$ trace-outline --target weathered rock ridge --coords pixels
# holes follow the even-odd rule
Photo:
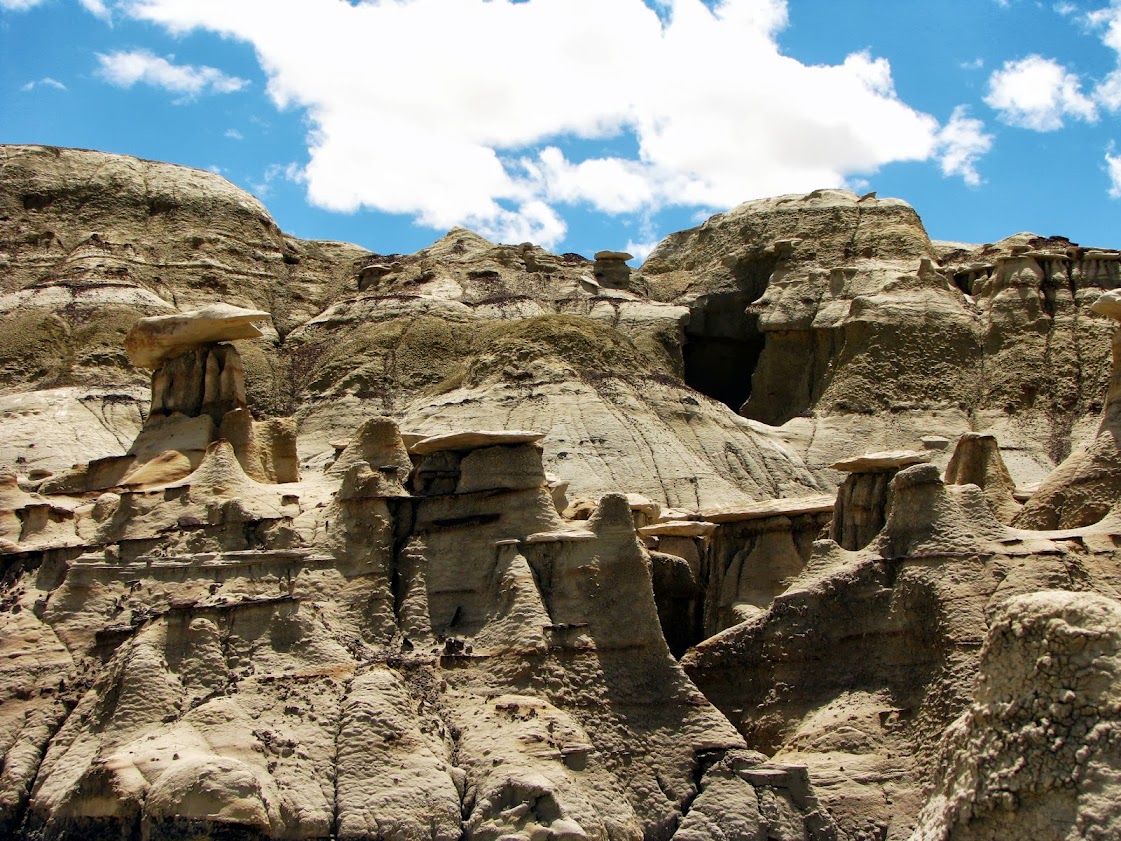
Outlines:
[[[1023,233],[982,247],[932,242],[906,203],[831,190],[750,202],[663,241],[639,270],[620,252],[555,256],[532,244],[499,245],[459,228],[411,256],[284,236],[258,201],[213,174],[84,150],[0,145],[0,640],[0,835],[21,839],[143,838],[620,841],[624,839],[840,839],[1107,838],[1117,833],[1121,553],[1121,253]]]

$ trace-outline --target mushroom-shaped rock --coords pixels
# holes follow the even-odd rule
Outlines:
[[[640,535],[654,537],[671,537],[708,538],[714,533],[717,527],[715,522],[671,520],[639,528]]]
[[[831,468],[850,473],[838,489],[834,516],[830,529],[830,537],[845,549],[854,550],[864,548],[880,531],[886,522],[889,486],[894,476],[902,469],[931,461],[931,453],[903,450],[866,454],[834,463]]]
[[[1006,527],[995,520],[984,494],[976,487],[969,485],[947,488],[934,464],[918,464],[900,471],[891,481],[889,498],[891,502],[882,531],[876,537],[872,548],[884,557],[901,557],[909,555],[927,555],[971,551],[1009,536]]]
[[[133,327],[124,341],[130,361],[137,367],[156,369],[166,360],[207,344],[233,340],[259,338],[264,334],[254,324],[270,317],[267,312],[218,303],[197,310],[162,316],[156,316],[140,319]]]
[[[633,259],[632,255],[626,252],[608,251],[600,251],[595,254],[595,262],[593,268],[593,272],[600,285],[605,288],[618,289],[628,289],[631,271],[626,261]]]
[[[661,506],[644,496],[639,494],[630,493],[626,494],[637,528],[658,522],[661,518]]]
[[[400,262],[386,263],[377,262],[366,266],[359,270],[357,277],[359,291],[364,291],[372,285],[376,285],[381,279],[389,275],[403,270],[403,266]]]

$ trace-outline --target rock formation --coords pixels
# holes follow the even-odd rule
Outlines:
[[[1087,593],[1043,591],[1006,600],[992,621],[981,654],[974,701],[949,730],[941,754],[937,793],[924,808],[913,841],[980,838],[1009,839],[1112,838],[1121,831],[1117,769],[1121,763],[1117,734],[1121,671],[1121,611],[1116,600]]]
[[[903,468],[928,461],[930,457],[924,453],[911,451],[895,451],[867,454],[840,461],[832,465],[832,469],[848,474],[838,489],[837,503],[830,527],[829,537],[843,548],[850,550],[863,549],[881,531],[886,521],[889,500],[888,491],[892,478]]]
[[[1016,517],[1015,524],[1034,529],[1084,526],[1100,520],[1115,503],[1121,490],[1121,350],[1121,327],[1115,327],[1112,344],[1113,368],[1100,425],[1095,436],[1086,446],[1076,449],[1039,487]],[[1090,307],[1093,311],[1116,322],[1121,321],[1121,297],[1115,289],[1102,294]]]
[[[417,254],[383,254],[284,236],[257,201],[213,174],[87,151],[10,146],[0,154],[0,458],[0,835],[17,839],[149,838],[602,841],[745,838],[829,841],[1111,837],[1116,834],[1116,652],[1121,633],[1121,488],[1117,443],[1121,345],[1111,345],[1121,253],[1023,233],[981,247],[931,241],[905,202],[831,190],[750,202],[663,241],[639,270],[623,252],[555,256],[532,244],[497,245],[459,227]]]
[[[945,477],[947,484],[963,485],[972,484],[982,489],[988,499],[994,515],[999,521],[1011,523],[1022,507],[1016,502],[1016,487],[1000,454],[999,445],[994,435],[978,433],[966,433],[961,436],[946,468]]]

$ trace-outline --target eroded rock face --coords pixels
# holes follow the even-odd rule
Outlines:
[[[555,256],[531,244],[499,245],[459,228],[415,255],[376,255],[342,244],[300,242],[280,233],[257,201],[213,175],[91,152],[0,146],[0,328],[18,339],[0,357],[0,569],[0,835],[31,840],[103,837],[554,841],[729,838],[838,839],[1106,837],[1113,832],[1110,673],[1121,540],[1121,498],[1112,479],[1115,381],[1105,395],[1110,318],[1118,276],[1119,254],[1024,234],[981,248],[931,242],[906,203],[830,190],[752,202],[666,240],[639,271],[619,252]],[[125,336],[136,324],[135,361],[154,365],[149,383],[128,363]]]
[[[686,378],[756,420],[783,425],[787,438],[814,472],[861,451],[915,448],[922,437],[937,436],[955,440],[966,431],[991,431],[1016,459],[1008,465],[1018,483],[1038,482],[1088,434],[1105,398],[1109,327],[1088,311],[1102,291],[1114,288],[1116,254],[1022,234],[983,247],[931,242],[914,210],[902,201],[821,189],[805,196],[791,195],[749,202],[662,241],[638,272],[655,298],[690,307],[691,319],[686,328]]]
[[[1085,526],[1100,520],[1116,502],[1121,485],[1121,448],[1117,442],[1121,431],[1121,327],[1116,326],[1121,313],[1116,290],[1101,295],[1092,307],[1094,311],[1110,319],[1115,327],[1112,346],[1112,368],[1103,416],[1096,434],[1086,445],[1077,449],[1050,474],[1015,517],[1014,524],[1033,529]]]
[[[340,457],[341,483],[316,490],[260,485],[244,473],[229,442],[212,443],[194,473],[162,488],[100,496],[77,528],[96,542],[68,562],[46,605],[28,611],[29,627],[54,628],[75,662],[105,663],[86,678],[68,664],[62,680],[76,682],[73,711],[60,718],[47,694],[38,694],[36,727],[17,729],[8,755],[42,759],[34,778],[10,789],[9,827],[39,838],[141,833],[153,839],[230,831],[271,838],[669,838],[698,792],[697,770],[742,747],[741,737],[687,680],[662,638],[647,561],[625,495],[605,496],[591,519],[576,529],[560,520],[546,486],[539,448],[531,443],[447,440],[457,450],[425,450],[414,471],[394,422],[384,418],[369,421]],[[803,773],[770,765],[761,757],[748,762],[734,807],[745,822],[805,829],[830,825]],[[442,454],[490,459],[471,488],[430,486],[408,495],[426,460]],[[522,476],[521,461],[536,455],[538,482],[503,481],[497,464]],[[27,683],[37,657],[9,659],[11,674]],[[33,574],[13,581],[23,601],[39,596]],[[719,809],[721,787],[704,782],[706,809]],[[27,495],[11,489],[11,506],[27,505]]]
[[[978,839],[1063,838],[1106,839],[1121,833],[1117,772],[1121,766],[1117,714],[1121,692],[1121,608],[1115,600],[1088,593],[1045,591],[1013,598],[1001,606],[989,628],[981,654],[974,701],[947,733],[939,768],[936,793],[923,810],[913,841]]]

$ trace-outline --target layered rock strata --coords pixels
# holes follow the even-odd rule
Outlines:
[[[88,151],[0,147],[0,375],[0,619],[0,834],[36,840],[100,837],[597,839],[1109,837],[1118,763],[1109,751],[1121,516],[1113,466],[1118,364],[1108,367],[1119,253],[1023,233],[984,247],[932,242],[906,203],[830,190],[751,202],[665,240],[640,270],[622,252],[555,256],[532,244],[498,245],[460,228],[412,256],[284,237],[257,201],[213,175]]]

